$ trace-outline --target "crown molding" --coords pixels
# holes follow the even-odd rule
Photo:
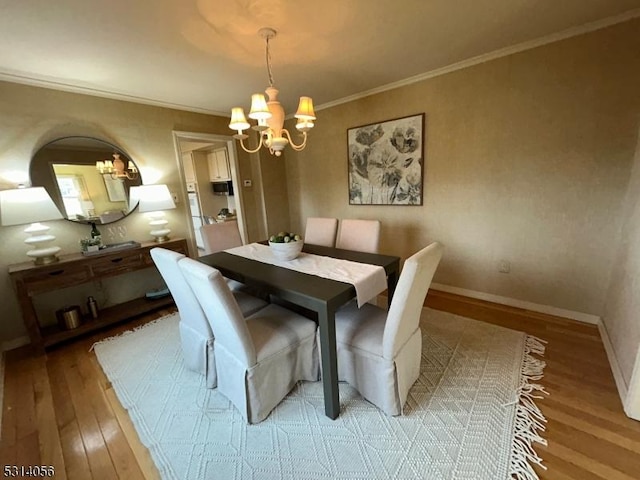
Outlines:
[[[0,72],[0,81],[5,81],[20,84],[86,95],[136,103],[146,105],[210,115],[229,117],[229,112],[225,113],[217,111],[191,106],[156,100],[148,98],[112,92],[95,88],[73,85],[58,81],[5,72]]]
[[[314,110],[318,111],[347,103],[373,95],[395,89],[480,64],[517,53],[573,37],[585,34],[640,17],[640,8],[625,12],[625,13],[575,27],[556,33],[484,54],[443,67],[420,74],[389,84],[316,106]]]

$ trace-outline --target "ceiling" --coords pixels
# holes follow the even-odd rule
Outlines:
[[[280,90],[280,98],[287,112],[295,110],[299,95],[312,95],[317,110],[360,96],[478,61],[640,16],[640,0],[376,0],[55,0],[0,0],[0,80],[4,80],[182,109],[227,115],[232,106],[249,107],[251,93],[262,91],[268,84],[264,41],[256,32],[263,26],[273,27],[279,34],[270,42],[274,83]]]

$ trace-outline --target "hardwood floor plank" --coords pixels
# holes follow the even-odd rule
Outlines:
[[[17,375],[18,380],[17,385],[17,394],[15,398],[16,403],[13,408],[20,408],[19,414],[15,416],[15,435],[18,442],[22,439],[31,435],[37,432],[37,425],[35,415],[35,406],[32,371],[34,358],[29,357],[22,360],[19,364]]]
[[[550,396],[545,399],[545,406],[551,407],[561,411],[569,412],[573,415],[583,418],[587,418],[590,423],[601,425],[608,430],[614,431],[640,442],[640,422],[632,421],[623,413],[621,408],[614,411],[595,405],[585,402],[576,402],[573,397],[563,397],[559,395]]]
[[[36,420],[38,427],[41,466],[54,466],[57,479],[67,479],[64,467],[64,462],[53,402],[46,365],[46,357],[39,357],[33,372],[34,383],[35,403]]]
[[[69,480],[80,480],[92,478],[91,471],[85,449],[77,422],[75,421],[66,424],[59,428],[59,435],[63,453],[65,472]]]
[[[548,442],[548,449],[556,455],[571,464],[578,465],[587,472],[596,475],[596,477],[605,480],[638,480],[638,470],[629,474],[618,470],[619,464],[617,460],[613,465],[610,458],[609,462],[597,460],[587,455],[577,451],[566,445],[565,442],[552,440]],[[551,474],[548,478],[552,479],[554,478]]]
[[[114,412],[129,442],[143,474],[146,480],[156,480],[160,479],[160,475],[153,461],[149,450],[143,446],[132,422],[127,412],[118,400],[114,390],[110,387],[105,393],[107,398],[112,406]]]
[[[81,377],[78,370],[78,366],[75,362],[68,366],[64,373],[68,383],[72,401],[75,412],[90,468],[93,478],[108,479],[117,479],[117,473],[112,463],[107,446],[93,411],[91,407],[89,394],[84,387]]]
[[[63,350],[57,350],[48,354],[48,371],[52,393],[54,407],[66,472],[69,479],[87,479],[92,477],[86,452],[71,399],[71,395],[64,372],[68,364]]]
[[[85,392],[105,441],[114,468],[119,478],[135,480],[144,478],[133,452],[105,395],[101,383],[101,378],[96,369],[101,369],[94,356],[87,357],[86,350],[75,347],[75,352],[78,363],[78,370],[83,382]]]
[[[39,451],[38,431],[36,430],[19,438],[16,445],[15,462],[13,465],[26,467],[38,465],[41,465]]]
[[[540,480],[608,480],[607,478],[596,474],[578,464],[568,461],[560,456],[554,454],[555,449],[552,445],[552,448],[540,449],[540,453],[544,459],[544,463],[548,470],[536,468],[536,472],[538,473]]]
[[[584,433],[596,437],[599,441],[603,440],[618,447],[628,450],[624,457],[636,457],[637,466],[639,467],[638,471],[640,474],[640,454],[633,452],[640,452],[640,438],[634,439],[635,435],[623,434],[605,427],[596,419],[588,417],[569,414],[552,406],[545,404],[544,413],[547,419],[563,424]]]

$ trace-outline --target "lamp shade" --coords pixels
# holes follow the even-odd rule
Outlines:
[[[139,212],[143,213],[148,212],[153,212],[177,208],[176,207],[167,185],[163,184],[158,184],[156,185],[144,185],[131,187],[130,193],[131,199],[131,203],[133,206],[137,202],[139,206]]]
[[[250,110],[249,117],[256,120],[262,120],[271,118],[272,114],[269,109],[266,102],[265,95],[257,93],[252,95],[251,109]]]
[[[245,117],[243,109],[239,107],[232,108],[231,120],[229,126],[231,129],[240,131],[243,130],[248,129],[250,125],[247,121]]]
[[[44,187],[31,187],[29,188],[22,188],[0,191],[0,216],[1,224],[5,226],[27,224],[44,221],[62,219],[63,217]]]
[[[168,188],[166,184],[159,184],[157,185],[145,185],[132,187],[130,191],[132,205],[138,202],[139,212],[143,213],[148,212],[150,219],[149,224],[151,228],[150,234],[154,237],[156,242],[161,243],[169,240],[169,233],[172,231],[167,227],[168,222],[163,211],[176,208]]]
[[[317,119],[316,118],[313,105],[313,101],[311,97],[305,96],[300,97],[298,109],[295,115],[295,118],[308,121]]]

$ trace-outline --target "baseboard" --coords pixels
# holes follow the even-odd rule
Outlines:
[[[640,347],[637,352],[633,371],[628,390],[627,395],[623,401],[623,404],[625,412],[630,418],[640,421]]]
[[[623,406],[628,393],[628,386],[623,375],[614,349],[604,322],[600,321],[597,326],[603,343],[612,372]]]
[[[486,301],[546,314],[570,319],[594,325],[599,325],[601,321],[599,316],[560,308],[496,295],[437,283],[431,283],[432,289]]]
[[[22,336],[11,340],[3,342],[0,346],[0,352],[12,350],[29,344],[30,340],[28,336]]]

